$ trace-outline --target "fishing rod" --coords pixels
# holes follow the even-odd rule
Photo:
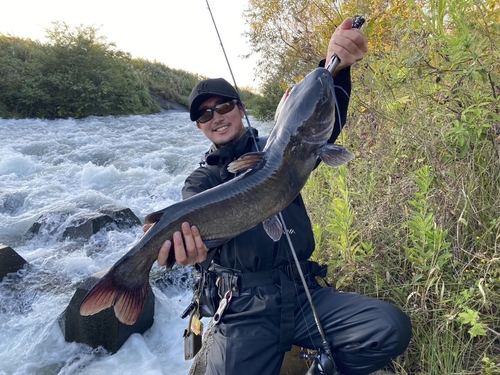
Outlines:
[[[217,25],[210,7],[208,0],[206,0],[207,7],[209,11],[214,27],[226,61],[228,67],[232,78],[233,84],[238,95],[238,99],[240,103],[243,103],[238,86],[237,86],[235,78],[228,58],[220,35],[218,30]],[[252,133],[252,128],[246,109],[244,105],[242,106],[247,124],[247,128],[249,129],[251,135],[256,149],[259,150],[259,147],[257,141],[253,132]]]
[[[329,342],[328,342],[316,309],[308,286],[287,227],[281,212],[277,215],[281,223],[288,243],[305,292],[309,302],[316,325],[322,341],[323,348],[318,349],[316,354],[312,355],[301,355],[303,359],[310,358],[314,360],[313,364],[306,375],[332,375],[337,374],[335,365]],[[240,102],[242,103],[241,96],[219,32],[208,0],[205,0],[224,55]],[[333,54],[330,63],[326,66],[332,76],[340,62],[340,60],[337,54]],[[247,124],[249,130],[255,146],[256,150],[260,150],[251,126],[246,109],[242,105]],[[355,16],[353,22],[353,28],[360,28],[365,21],[361,16]]]
[[[325,65],[326,68],[330,73],[332,76],[340,63],[341,61],[337,54],[335,53],[334,53],[328,65]],[[353,23],[352,28],[356,28],[359,29],[364,24],[365,20],[362,16],[356,15],[355,15],[353,19]]]

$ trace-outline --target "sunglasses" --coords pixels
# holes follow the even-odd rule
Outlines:
[[[218,104],[212,107],[204,109],[202,113],[201,113],[196,121],[199,123],[205,123],[213,119],[214,111],[215,111],[220,114],[225,114],[231,112],[235,107],[238,102],[238,100],[234,99],[233,100],[223,103]]]

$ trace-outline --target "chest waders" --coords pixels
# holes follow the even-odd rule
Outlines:
[[[312,311],[316,325],[322,340],[323,347],[318,349],[316,354],[311,356],[302,355],[302,358],[312,358],[314,361],[306,375],[333,375],[337,374],[335,363],[331,352],[330,345],[326,337],[313,301],[310,291],[288,231],[286,224],[281,213],[278,216],[283,228],[285,234],[298,272]],[[214,18],[208,0],[206,0],[207,6],[210,14],[232,78],[240,102],[242,102],[238,88],[228,59]],[[327,67],[332,75],[340,62],[340,59],[335,53]],[[255,147],[257,151],[261,150],[252,130],[246,109],[242,106],[250,133],[253,139]],[[360,28],[366,20],[362,17],[355,15],[352,28]],[[227,301],[222,310],[220,304],[218,313],[222,314],[230,299],[230,294],[228,299],[227,291],[221,302]],[[287,283],[294,283],[281,277],[282,286],[288,290],[290,287]],[[289,293],[283,296],[284,302],[289,303]],[[291,317],[282,315],[286,325]],[[293,331],[285,334],[289,336],[293,337]],[[283,347],[281,340],[280,341],[280,347]]]

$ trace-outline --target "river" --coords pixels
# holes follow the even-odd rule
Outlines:
[[[191,294],[187,281],[170,284],[160,282],[170,277],[164,269],[153,265],[155,304],[154,325],[142,335],[133,334],[115,355],[83,344],[66,342],[56,320],[64,311],[79,284],[88,277],[117,261],[142,234],[141,228],[102,230],[87,241],[66,239],[61,235],[73,216],[97,211],[102,206],[108,204],[129,208],[143,221],[147,214],[167,206],[181,199],[180,191],[185,178],[197,166],[210,144],[189,119],[188,113],[173,111],[154,115],[114,117],[92,117],[84,119],[50,120],[29,119],[13,120],[0,119],[0,244],[12,246],[29,264],[15,274],[10,274],[0,282],[0,375],[67,375],[71,374],[136,375],[187,374],[193,362],[184,360],[182,335],[187,322],[178,316],[190,302]],[[42,214],[47,228],[35,236],[28,236],[27,232]],[[265,133],[270,125],[251,120],[253,125]],[[189,273],[189,268],[176,271]]]

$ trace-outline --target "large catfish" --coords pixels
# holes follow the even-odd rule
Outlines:
[[[336,104],[333,82],[329,71],[318,67],[295,86],[284,103],[277,122],[270,135],[263,151],[246,154],[230,165],[232,171],[247,169],[234,179],[149,215],[145,220],[154,224],[87,294],[80,307],[80,315],[91,315],[114,305],[115,316],[124,324],[134,324],[142,310],[146,295],[150,269],[157,258],[160,247],[167,240],[172,240],[173,233],[180,230],[184,221],[199,228],[202,239],[208,248],[213,248],[226,242],[262,222],[268,234],[277,242],[282,233],[281,225],[276,215],[289,205],[300,192],[318,162],[318,158],[332,166],[342,165],[353,158],[353,154],[341,146],[327,143],[333,131]],[[173,249],[167,262],[167,267],[172,267],[175,262]]]

